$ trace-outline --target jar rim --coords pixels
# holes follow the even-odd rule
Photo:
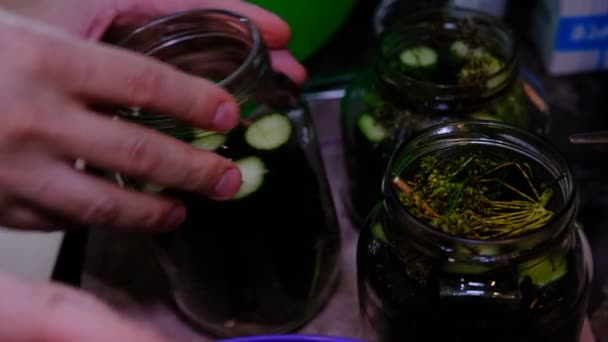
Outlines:
[[[130,42],[138,36],[143,34],[157,27],[171,23],[185,17],[196,15],[219,15],[235,19],[244,24],[250,36],[252,44],[251,49],[239,67],[232,72],[226,77],[217,83],[218,86],[223,87],[231,83],[242,75],[263,51],[263,47],[261,34],[259,30],[252,20],[233,11],[221,9],[194,9],[177,12],[154,19],[136,28],[117,43],[117,46],[127,48]],[[147,49],[147,51],[141,51],[148,56],[151,49]]]
[[[449,6],[447,7],[431,8],[417,11],[401,18],[398,23],[387,30],[382,34],[380,39],[382,40],[394,30],[400,31],[410,29],[421,23],[432,21],[428,19],[442,14],[445,18],[445,24],[455,19],[461,19],[469,17],[476,20],[476,26],[482,21],[508,38],[511,46],[507,57],[501,67],[492,73],[484,76],[482,82],[487,82],[492,80],[501,78],[501,75],[509,75],[514,74],[518,63],[519,46],[513,37],[511,29],[497,17],[482,11],[470,8],[466,8],[457,6]],[[459,84],[437,83],[419,79],[402,73],[390,73],[401,83],[409,83],[416,87],[423,87],[445,91],[453,91],[457,90],[464,91],[478,89],[477,82],[465,85]],[[379,68],[385,68],[387,64],[380,61]],[[380,53],[382,57],[388,57],[383,50]],[[504,81],[509,81],[510,77],[506,77]]]
[[[473,246],[511,246],[520,244],[524,241],[532,240],[544,242],[552,237],[559,235],[563,231],[563,226],[555,224],[564,220],[568,222],[573,221],[576,211],[576,187],[572,172],[562,153],[550,142],[523,129],[504,123],[488,121],[469,120],[439,124],[428,127],[420,132],[412,141],[401,143],[392,154],[382,182],[384,195],[383,205],[386,210],[393,212],[390,208],[394,208],[393,202],[398,204],[396,214],[405,215],[408,219],[416,223],[425,233],[445,241],[450,241]],[[419,219],[400,203],[391,185],[394,174],[395,165],[400,162],[405,152],[428,137],[451,133],[471,133],[470,129],[478,128],[485,127],[497,130],[503,130],[509,134],[517,135],[527,142],[536,144],[541,147],[551,155],[551,159],[562,169],[567,187],[561,208],[555,214],[542,228],[512,238],[483,240],[463,237],[446,233],[432,227]],[[416,149],[428,147],[434,143],[430,142],[416,147]],[[418,156],[412,160],[419,160]],[[489,258],[484,256],[485,260]]]

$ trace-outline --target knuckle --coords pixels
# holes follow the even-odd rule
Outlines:
[[[157,162],[148,138],[145,134],[140,136],[134,137],[128,142],[126,150],[126,157],[130,165],[130,172],[133,177],[143,177],[151,172]]]
[[[71,302],[70,297],[71,294],[64,288],[56,287],[53,286],[45,289],[44,296],[42,303],[45,312],[54,312],[61,311],[62,308],[66,306]]]
[[[45,47],[46,43],[37,42],[34,44],[21,46],[18,48],[20,57],[11,59],[14,63],[14,70],[18,71],[24,74],[37,79],[52,79],[56,77],[58,70],[57,70],[61,64],[55,63],[55,58],[53,54],[49,53]]]
[[[33,184],[33,192],[36,193],[43,194],[52,193],[55,189],[56,183],[57,185],[57,180],[53,178],[53,177],[52,173],[48,173],[46,176],[38,177],[38,181]]]
[[[211,191],[219,180],[224,171],[227,167],[220,157],[209,153],[207,153],[204,157],[199,158],[184,169],[186,172],[183,179],[185,179],[187,184],[194,189],[205,191]]]
[[[172,208],[170,205],[158,205],[156,206],[149,206],[149,209],[143,213],[143,217],[140,222],[140,226],[144,228],[154,228],[160,226],[165,221],[167,216],[169,215]]]
[[[119,214],[119,208],[118,204],[114,199],[107,197],[102,197],[91,202],[84,207],[80,218],[83,223],[87,224],[103,226],[109,226],[116,220]]]
[[[210,95],[209,94],[213,91],[210,90],[206,91],[202,91],[198,92],[191,97],[190,101],[186,101],[185,107],[180,116],[180,119],[185,122],[191,124],[196,124],[196,122],[203,122],[203,124],[207,125],[211,124],[212,119],[213,115],[212,111],[208,108]]]
[[[130,100],[132,105],[143,107],[149,106],[160,94],[160,90],[164,81],[162,74],[153,68],[149,67],[144,67],[134,72],[130,78],[129,76],[126,86],[127,96]]]
[[[29,142],[37,140],[46,136],[49,130],[49,126],[45,123],[48,121],[44,119],[44,115],[40,115],[39,111],[34,108],[25,108],[22,110],[16,110],[12,113],[8,113],[3,121],[3,126],[0,130],[2,131],[2,140],[7,143],[13,142],[17,143],[24,142]]]

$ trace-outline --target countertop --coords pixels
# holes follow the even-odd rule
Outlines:
[[[580,199],[579,219],[583,224],[591,244],[594,260],[594,279],[589,311],[590,322],[598,342],[608,341],[608,247],[608,231],[602,227],[608,219],[608,183],[605,179],[608,169],[605,157],[608,153],[608,145],[585,146],[569,144],[568,135],[579,132],[608,129],[608,116],[604,114],[604,99],[608,85],[608,73],[600,72],[558,77],[546,74],[533,46],[529,40],[525,24],[529,21],[529,2],[517,2],[521,7],[512,10],[506,20],[511,23],[522,46],[522,65],[535,74],[545,87],[553,118],[549,139],[562,151],[570,163],[577,181]],[[338,102],[342,87],[359,68],[369,62],[372,56],[374,40],[369,16],[376,0],[363,0],[346,25],[325,48],[306,63],[311,77],[306,89],[323,147],[323,153],[341,221],[343,242],[342,275],[338,290],[321,313],[299,332],[306,333],[360,337],[357,308],[354,255],[357,234],[348,221],[342,204],[344,171],[337,124]],[[86,237],[89,244],[83,259],[84,275],[65,266],[67,260],[74,260],[73,255],[63,250],[56,271],[55,279],[78,284],[112,304],[119,310],[147,324],[152,324],[174,340],[189,341],[208,341],[210,338],[188,326],[174,311],[167,297],[165,281],[149,249],[147,237],[140,235],[121,234],[96,231],[85,233],[73,233],[68,236],[71,245],[81,245]]]

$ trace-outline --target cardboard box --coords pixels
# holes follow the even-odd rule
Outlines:
[[[538,0],[534,13],[532,30],[533,37],[537,45],[547,71],[554,75],[579,73],[600,70],[608,68],[608,0]]]

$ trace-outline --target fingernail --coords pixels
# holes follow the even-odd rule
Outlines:
[[[179,205],[178,205],[171,210],[167,216],[165,220],[164,228],[168,230],[172,230],[178,228],[184,221],[186,217],[186,210],[183,206]]]
[[[215,189],[215,193],[211,198],[218,199],[228,199],[233,197],[239,191],[242,181],[242,177],[240,171],[236,168],[232,168],[227,171],[224,174],[216,185]]]
[[[237,125],[239,117],[239,109],[235,103],[227,102],[220,105],[217,109],[215,113],[211,123],[214,130],[221,131],[227,131],[233,128]]]

